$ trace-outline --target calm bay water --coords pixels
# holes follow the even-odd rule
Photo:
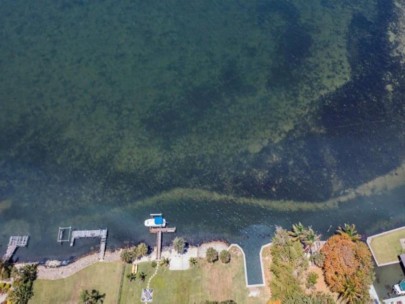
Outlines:
[[[357,2],[324,0],[300,1],[163,1],[42,1],[29,2],[4,0],[0,5],[0,248],[4,252],[9,234],[30,233],[30,248],[17,251],[21,259],[63,258],[88,252],[97,241],[80,241],[72,248],[56,244],[57,227],[62,226],[85,228],[109,227],[109,247],[115,247],[144,240],[152,245],[154,240],[143,226],[143,220],[152,212],[163,212],[171,224],[178,227],[178,234],[193,243],[217,238],[239,243],[245,248],[252,267],[256,268],[260,246],[269,242],[276,225],[287,227],[298,221],[311,225],[325,236],[344,222],[354,222],[366,235],[405,224],[404,187],[345,202],[333,209],[299,211],[294,207],[306,202],[320,202],[342,195],[346,191],[395,169],[404,159],[404,105],[405,90],[404,69],[392,55],[386,32],[396,11],[389,1],[365,0]],[[281,200],[292,201],[290,210],[279,211]],[[277,208],[262,207],[259,203],[262,199],[274,202]],[[247,205],[236,203],[237,199],[249,199],[254,203]],[[248,280],[257,283],[257,268]]]

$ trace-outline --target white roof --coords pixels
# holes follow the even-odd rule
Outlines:
[[[400,301],[402,301],[402,303],[405,303],[405,296],[398,296],[400,297],[396,297],[384,300],[383,301],[384,304],[396,304]]]

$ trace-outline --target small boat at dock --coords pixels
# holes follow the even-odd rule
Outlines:
[[[165,227],[166,225],[166,221],[163,217],[161,213],[157,214],[151,214],[151,218],[145,220],[144,225],[147,227]]]

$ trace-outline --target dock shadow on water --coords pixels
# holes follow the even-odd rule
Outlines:
[[[365,197],[358,196],[341,203],[324,204],[371,180],[391,172],[404,161],[404,68],[393,55],[387,32],[396,11],[390,0],[358,1],[354,4],[324,0],[309,1],[205,1],[152,3],[139,1],[120,3],[110,0],[100,2],[40,0],[34,3],[6,0],[1,3],[0,25],[3,30],[0,48],[0,244],[6,244],[10,234],[31,234],[29,250],[19,250],[16,257],[31,259],[80,255],[98,244],[82,240],[72,248],[61,247],[55,242],[58,226],[73,226],[79,229],[109,228],[108,246],[117,247],[142,240],[154,242],[142,223],[151,212],[163,212],[187,239],[195,243],[211,239],[224,239],[242,244],[248,255],[257,253],[262,244],[269,242],[275,225],[288,226],[299,220],[324,233],[342,222],[353,222],[368,233],[404,224],[404,214],[392,212],[405,204],[400,198],[403,187]]]

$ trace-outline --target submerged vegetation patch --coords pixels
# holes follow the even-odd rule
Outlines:
[[[403,100],[405,84],[403,69],[392,54],[387,32],[394,8],[389,1],[334,1],[330,0],[302,1],[195,1],[184,3],[169,1],[158,3],[135,1],[76,1],[72,2],[44,0],[34,3],[7,0],[2,2],[0,55],[0,202],[10,198],[13,207],[20,206],[18,216],[5,203],[0,213],[1,222],[20,223],[31,217],[32,208],[38,211],[34,226],[40,231],[38,222],[47,221],[51,212],[55,222],[63,217],[77,219],[77,210],[86,205],[84,213],[99,210],[92,220],[96,223],[106,209],[150,202],[159,203],[159,199],[221,202],[230,201],[242,204],[265,206],[271,210],[285,211],[322,210],[336,206],[338,198],[378,176],[383,176],[402,163],[404,116]]]

